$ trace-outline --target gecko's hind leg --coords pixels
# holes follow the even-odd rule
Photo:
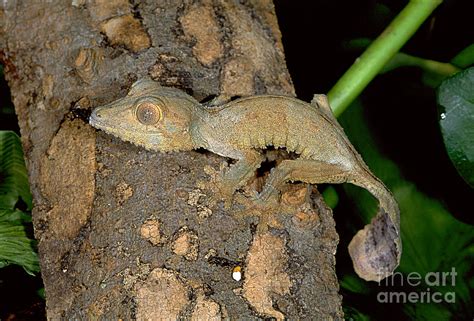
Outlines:
[[[368,281],[378,281],[392,274],[400,262],[401,252],[401,244],[399,222],[399,210],[396,201],[380,180],[374,177],[366,168],[352,169],[340,165],[311,160],[286,160],[276,167],[270,175],[264,188],[259,197],[260,206],[272,203],[266,200],[277,197],[282,186],[288,180],[299,181],[313,184],[324,183],[341,183],[348,182],[363,187],[372,193],[379,200],[379,212],[375,218],[354,236],[349,245],[349,253],[352,259],[356,273],[362,278]]]
[[[340,183],[347,182],[351,172],[345,167],[341,165],[327,163],[315,160],[297,159],[295,160],[284,160],[275,168],[271,172],[261,193],[258,195],[257,200],[261,202],[266,202],[276,200],[284,183],[288,181],[299,181],[312,184],[329,183]]]

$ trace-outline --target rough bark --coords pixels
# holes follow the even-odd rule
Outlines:
[[[182,88],[199,100],[219,94],[234,96],[271,93],[295,95],[285,63],[280,36],[272,1],[179,1],[74,0],[70,1],[39,2],[4,1],[1,8],[0,54],[19,120],[35,206],[33,217],[47,299],[48,319],[98,318],[103,319],[259,319],[268,317],[298,319],[342,319],[341,302],[335,270],[335,253],[338,240],[331,213],[315,189],[308,199],[306,186],[291,185],[284,191],[283,202],[296,210],[295,214],[276,213],[265,220],[257,215],[237,215],[220,204],[212,206],[203,187],[224,160],[216,155],[200,152],[161,154],[149,152],[96,131],[87,124],[87,116],[92,107],[109,102],[125,94],[133,81],[147,75],[164,85]],[[232,278],[232,271],[242,270],[243,280],[237,281]]]

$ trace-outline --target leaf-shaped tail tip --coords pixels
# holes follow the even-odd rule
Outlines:
[[[367,225],[354,236],[349,245],[349,253],[352,259],[355,271],[363,279],[369,281],[379,281],[393,274],[394,270],[399,266],[402,249],[400,234],[400,214],[398,205],[392,194],[387,188],[366,166],[362,166],[354,175],[350,182],[366,189],[379,201],[379,209],[377,215],[372,219],[371,223]]]
[[[401,252],[401,243],[399,227],[399,213],[398,206],[390,193],[389,195],[392,199],[388,203],[379,198],[380,204],[379,212],[375,218],[354,236],[348,247],[349,253],[353,262],[354,269],[361,278],[367,281],[379,281],[391,275],[398,266],[400,262]]]

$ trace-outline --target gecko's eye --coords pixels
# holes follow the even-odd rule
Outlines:
[[[140,123],[141,123],[145,125],[153,125],[155,124],[162,119],[163,115],[162,111],[160,107],[150,102],[141,102],[137,107],[136,112],[136,116]]]

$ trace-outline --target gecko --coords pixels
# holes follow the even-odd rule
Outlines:
[[[262,190],[256,197],[257,202],[267,202],[278,197],[281,187],[289,181],[299,181],[311,184],[332,183],[351,183],[369,191],[379,202],[378,214],[372,221],[356,234],[349,245],[349,250],[356,273],[365,280],[379,281],[392,274],[400,261],[401,249],[399,208],[392,194],[372,172],[352,145],[334,116],[325,95],[316,95],[310,104],[293,97],[276,95],[260,95],[241,98],[211,108],[202,104],[180,89],[162,86],[147,77],[134,83],[126,96],[106,105],[95,108],[88,121],[94,127],[123,140],[152,151],[166,152],[187,151],[201,148],[237,161],[220,175],[219,188],[223,198],[231,198],[234,193],[251,179],[264,159],[262,150],[271,146],[285,149],[298,155],[297,159],[283,160],[271,171]]]

